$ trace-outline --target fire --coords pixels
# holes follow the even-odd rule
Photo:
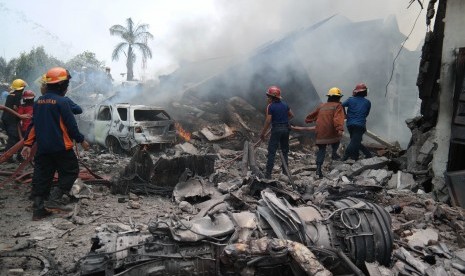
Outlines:
[[[176,121],[175,126],[176,130],[178,135],[185,141],[187,142],[190,141],[191,137],[191,133],[182,128],[182,126],[178,123]]]

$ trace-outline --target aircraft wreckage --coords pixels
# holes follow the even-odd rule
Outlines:
[[[335,201],[328,201],[321,208],[308,204],[301,207],[294,207],[285,198],[279,198],[270,190],[263,190],[255,212],[248,211],[236,212],[225,210],[214,212],[212,206],[189,221],[173,216],[153,219],[149,226],[149,234],[133,231],[121,233],[101,232],[95,237],[89,253],[80,260],[79,265],[81,275],[112,275],[125,276],[148,275],[351,275],[364,275],[365,262],[389,265],[393,244],[390,214],[379,205],[350,197]]]

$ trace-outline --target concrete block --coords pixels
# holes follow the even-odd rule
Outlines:
[[[352,165],[350,171],[351,171],[350,176],[354,176],[358,175],[364,171],[366,170],[373,169],[381,169],[385,166],[386,166],[389,160],[385,157],[374,157],[367,159],[363,159],[357,162]]]
[[[431,161],[433,157],[433,153],[437,146],[433,141],[434,136],[430,136],[423,144],[419,150],[419,151],[416,162],[421,165],[426,165]]]
[[[418,246],[421,247],[427,246],[430,243],[437,243],[439,236],[438,232],[435,230],[430,228],[426,228],[428,229],[414,231],[413,235],[406,237],[408,244],[412,247]]]
[[[409,221],[413,220],[417,221],[421,221],[424,218],[425,214],[425,209],[423,208],[419,208],[411,206],[404,206],[402,210],[402,214],[404,214],[405,219]]]
[[[388,180],[388,185],[387,185],[389,189],[407,189],[411,190],[417,186],[416,182],[413,177],[413,175],[409,173],[405,173],[399,170],[397,174],[393,174],[389,181]]]
[[[412,171],[414,171],[417,166],[417,163],[419,147],[415,145],[412,145],[412,146],[408,148],[406,153],[407,161],[407,170]]]
[[[349,164],[344,163],[342,164],[341,164],[335,167],[334,170],[336,170],[340,172],[345,171],[349,171],[351,169],[351,165]]]
[[[416,163],[420,165],[426,166],[432,159],[433,157],[432,155],[428,155],[421,153],[419,154],[418,154]]]
[[[362,178],[355,181],[355,184],[363,186],[374,186],[379,185],[377,181],[375,179],[371,178]]]
[[[176,145],[176,148],[180,150],[185,153],[192,154],[190,155],[195,155],[199,154],[199,153],[196,147],[190,143],[184,142],[186,143]]]
[[[422,145],[422,147],[420,149],[420,153],[423,154],[427,155],[432,154],[432,153],[436,146],[432,141],[428,140]]]
[[[368,170],[361,173],[361,176],[368,178],[374,179],[377,183],[379,185],[384,185],[388,180],[392,176],[393,172],[385,170],[386,169],[381,169],[377,170]]]
[[[238,185],[236,183],[226,182],[221,182],[219,183],[218,184],[218,189],[221,193],[225,194],[226,193],[230,193],[228,192],[236,190],[238,189]]]

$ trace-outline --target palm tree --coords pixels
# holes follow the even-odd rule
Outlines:
[[[150,49],[147,45],[148,39],[153,39],[153,35],[148,31],[149,25],[147,24],[138,24],[134,26],[134,24],[131,18],[126,19],[126,27],[119,25],[114,25],[109,29],[111,35],[116,35],[121,37],[123,41],[116,45],[115,49],[113,50],[112,57],[113,60],[117,61],[121,52],[123,52],[127,59],[126,63],[127,69],[127,81],[133,80],[133,65],[135,61],[136,56],[134,50],[137,49],[141,52],[143,65],[145,67],[146,62],[147,58],[152,58],[152,53]],[[127,52],[125,50],[127,46]]]

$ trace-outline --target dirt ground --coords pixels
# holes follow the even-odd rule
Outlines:
[[[27,252],[38,252],[43,255],[48,255],[52,256],[58,269],[62,275],[71,275],[76,272],[75,267],[79,260],[91,249],[91,239],[100,228],[104,227],[123,228],[131,225],[136,228],[145,229],[152,218],[175,212],[179,212],[179,208],[168,197],[152,196],[147,197],[139,196],[140,209],[134,209],[129,207],[127,196],[111,194],[106,186],[91,186],[94,199],[84,198],[80,199],[79,219],[73,224],[69,214],[56,214],[41,221],[32,221],[32,202],[29,198],[30,190],[30,184],[9,183],[0,189],[0,251],[22,246],[28,248]],[[0,258],[0,275],[7,275],[10,269],[24,269],[24,275],[39,275],[41,265],[38,261],[21,258],[19,263],[17,258]],[[106,167],[107,175],[116,173],[124,166],[124,162],[119,162],[110,167],[100,164],[100,169]],[[9,170],[14,168],[19,164],[2,164],[2,170]],[[0,177],[1,183],[6,177]],[[99,161],[94,159],[95,163]]]

